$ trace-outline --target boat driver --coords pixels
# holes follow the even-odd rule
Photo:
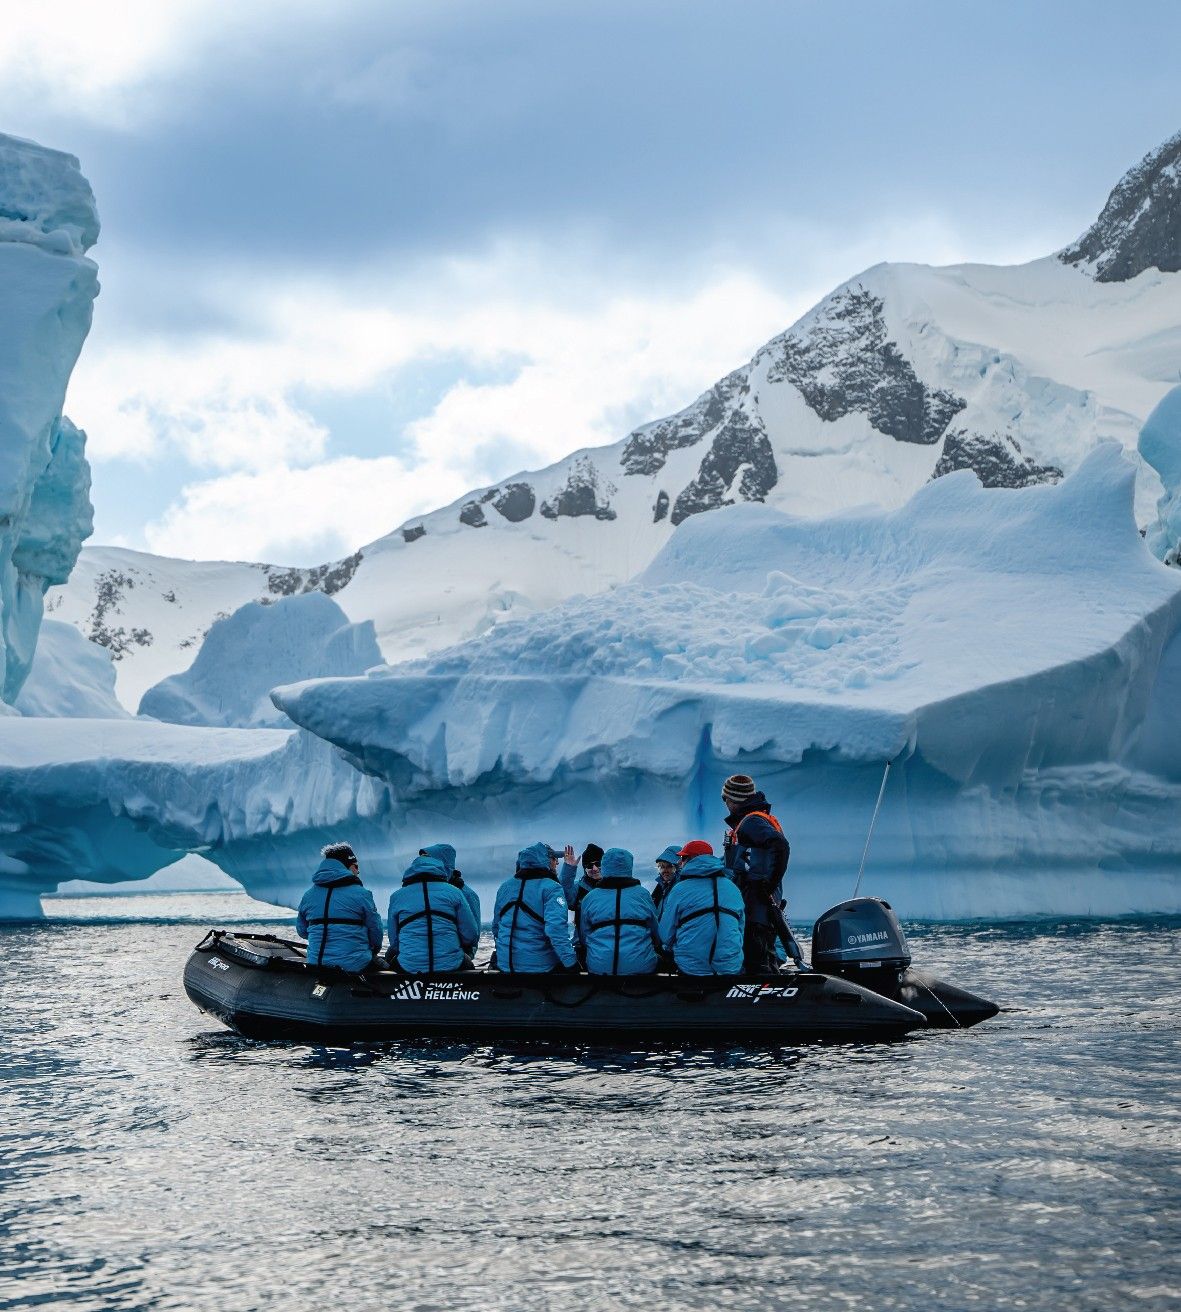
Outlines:
[[[722,788],[722,800],[727,808],[724,865],[742,893],[745,911],[744,950],[744,970],[749,973],[771,973],[779,971],[775,944],[785,938],[790,951],[791,937],[784,920],[782,883],[790,855],[789,843],[765,796],[749,775],[736,774],[727,778]]]

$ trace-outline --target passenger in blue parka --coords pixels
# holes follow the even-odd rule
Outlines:
[[[661,944],[655,907],[650,894],[633,875],[632,853],[620,848],[609,848],[602,857],[602,877],[597,886],[588,892],[582,903],[579,921],[579,938],[585,949],[585,965],[591,974],[625,975],[654,973],[657,969]]]
[[[421,855],[433,857],[442,863],[452,886],[457,888],[463,893],[478,927],[482,926],[482,913],[479,895],[473,888],[466,884],[461,873],[456,867],[456,849],[448,843],[438,843],[419,850]]]
[[[658,876],[656,883],[653,887],[651,894],[659,917],[664,900],[678,878],[681,862],[680,852],[681,844],[671,844],[664,849],[655,860]]]
[[[359,861],[348,843],[333,843],[323,848],[321,864],[314,873],[312,887],[305,892],[298,907],[296,929],[308,941],[307,960],[311,965],[333,967],[350,972],[361,972],[373,967],[382,942],[382,923],[371,894],[363,885],[358,873]]]
[[[516,873],[499,887],[496,898],[492,926],[495,939],[497,964],[502,972],[537,973],[554,971],[577,972],[578,964],[570,934],[568,905],[550,855],[552,849],[545,843],[536,843],[518,853]]]
[[[745,918],[743,896],[708,842],[696,840],[685,845],[681,852],[683,862],[678,880],[664,900],[660,916],[660,934],[666,950],[671,952],[678,970],[688,975],[737,974],[743,971]]]
[[[444,863],[432,856],[419,855],[405,872],[401,887],[391,896],[388,915],[389,945],[387,957],[391,966],[405,973],[445,972],[472,967],[471,956],[478,942],[479,927],[462,892],[451,884]]]

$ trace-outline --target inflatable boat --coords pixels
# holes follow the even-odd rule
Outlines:
[[[247,1038],[339,1043],[445,1037],[477,1042],[536,1039],[609,1043],[687,1041],[709,1046],[739,1043],[790,1044],[814,1041],[889,1040],[928,1026],[966,1027],[997,1013],[996,1005],[911,968],[902,931],[887,904],[859,898],[834,909],[819,920],[813,937],[814,968],[759,975],[697,977],[680,975],[620,976],[510,974],[486,970],[411,976],[382,971],[360,977],[308,964],[302,942],[277,936],[210,930],[190,955],[184,971],[184,988],[195,1005]]]

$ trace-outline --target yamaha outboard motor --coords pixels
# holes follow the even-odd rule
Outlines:
[[[815,923],[812,940],[812,969],[824,974],[847,978],[886,997],[923,1012],[932,1027],[963,1028],[997,1015],[997,1005],[911,966],[911,953],[904,933],[890,904],[881,899],[862,897],[846,901],[825,912]]]
[[[911,964],[911,955],[904,933],[890,904],[880,899],[863,897],[843,902],[826,912],[815,922],[812,938],[812,967],[823,973],[858,979],[868,970],[891,971],[896,976]]]

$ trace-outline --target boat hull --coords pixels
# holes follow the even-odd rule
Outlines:
[[[442,1037],[474,1042],[533,1040],[616,1043],[689,1042],[709,1046],[896,1039],[927,1024],[921,1012],[850,982],[810,972],[738,977],[517,975],[477,970],[445,975],[408,977],[386,972],[363,978],[318,971],[303,964],[292,947],[271,953],[256,935],[208,937],[189,958],[183,975],[186,992],[197,1007],[246,1037],[332,1044]],[[234,955],[242,946],[267,959],[253,964]]]

